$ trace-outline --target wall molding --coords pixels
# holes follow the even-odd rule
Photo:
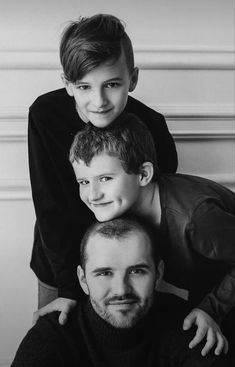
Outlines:
[[[13,358],[0,358],[0,367],[10,367],[11,364],[13,360]]]
[[[200,47],[196,48],[190,47],[167,48],[163,47],[150,46],[138,46],[134,48],[136,64],[142,69],[176,69],[197,69],[226,70],[230,70],[234,69],[234,48],[220,48]],[[11,69],[48,70],[61,69],[58,52],[58,50],[0,50],[0,69],[4,69],[11,70]]]
[[[235,139],[235,128],[234,119],[235,115],[234,106],[229,104],[222,104],[220,105],[153,105],[149,107],[162,112],[168,121],[175,121],[171,130],[173,135],[176,140],[202,140],[206,139],[208,140],[213,139],[222,140]],[[0,143],[7,142],[27,142],[27,123],[28,107],[18,106],[4,106],[0,108]],[[221,120],[229,122],[230,128],[218,129],[214,129],[208,130],[209,126],[207,124],[207,128],[194,130],[177,128],[177,121],[182,121],[186,120],[189,124],[190,128],[190,121],[201,121],[199,120],[212,121]]]
[[[0,178],[0,201],[25,201],[32,200],[32,198],[29,179],[25,178],[19,179],[4,179]],[[235,174],[230,173],[226,174],[207,174],[207,175],[199,173],[194,175],[196,175],[207,178],[211,180],[219,183],[229,188],[235,192]]]
[[[9,179],[0,178],[0,201],[16,201],[20,200],[21,201],[30,200],[32,199],[29,179],[25,178],[17,179],[13,178]]]

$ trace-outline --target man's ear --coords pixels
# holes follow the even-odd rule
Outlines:
[[[151,182],[154,172],[153,164],[150,162],[145,162],[141,165],[140,170],[140,186],[144,187],[145,186]]]
[[[89,290],[87,285],[84,271],[80,265],[79,265],[77,269],[77,277],[78,275],[79,282],[85,294],[89,295]]]
[[[139,69],[136,67],[135,67],[131,75],[130,80],[129,92],[135,91],[134,90],[136,87],[138,81]]]
[[[163,260],[160,260],[157,267],[157,272],[155,286],[155,290],[157,290],[162,280],[164,272],[164,264]]]
[[[66,90],[69,95],[69,96],[73,97],[74,95],[72,85],[72,83],[67,80],[63,72],[61,75],[61,78],[65,88],[66,88]]]

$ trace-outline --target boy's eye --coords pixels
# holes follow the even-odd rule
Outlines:
[[[120,83],[115,82],[111,82],[106,84],[106,88],[114,88],[120,86]]]
[[[104,176],[100,178],[101,183],[102,182],[106,182],[112,179],[113,178],[106,176]]]
[[[88,184],[90,182],[87,180],[80,180],[82,181],[78,181],[78,183],[80,186],[84,186]]]
[[[89,85],[76,85],[76,89],[82,90],[86,90],[89,89]]]

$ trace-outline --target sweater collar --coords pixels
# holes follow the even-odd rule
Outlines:
[[[90,329],[92,330],[94,337],[97,341],[99,343],[107,345],[113,348],[128,348],[132,347],[137,344],[141,343],[142,340],[147,340],[147,335],[151,335],[150,330],[151,326],[153,323],[153,317],[154,313],[153,310],[153,306],[145,317],[135,326],[131,328],[117,328],[111,325],[101,318],[94,310],[89,300],[85,303],[84,312]]]

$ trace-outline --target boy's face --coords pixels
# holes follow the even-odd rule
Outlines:
[[[123,328],[128,328],[132,327],[148,312],[153,300],[154,291],[159,275],[157,275],[152,255],[151,246],[149,239],[145,233],[136,230],[123,238],[106,238],[99,234],[93,235],[88,241],[86,250],[87,260],[85,266],[85,273],[81,267],[78,268],[78,274],[80,283],[85,293],[89,295],[92,306],[99,316],[114,327]]]
[[[73,164],[73,168],[80,187],[80,196],[82,200],[94,214],[97,220],[101,222],[113,219],[120,216],[127,211],[131,209],[133,211],[138,204],[140,191],[140,174],[127,174],[124,170],[119,159],[104,153],[94,157],[88,167],[81,159],[79,163],[75,161]]]
[[[77,111],[81,119],[85,122],[90,121],[94,126],[102,128],[107,126],[121,114],[126,105],[129,91],[133,91],[136,86],[138,78],[138,70],[136,67],[131,76],[127,67],[124,53],[122,52],[120,58],[115,62],[106,62],[102,64],[86,74],[82,79],[77,81],[75,84],[64,81],[68,94],[75,98]]]

